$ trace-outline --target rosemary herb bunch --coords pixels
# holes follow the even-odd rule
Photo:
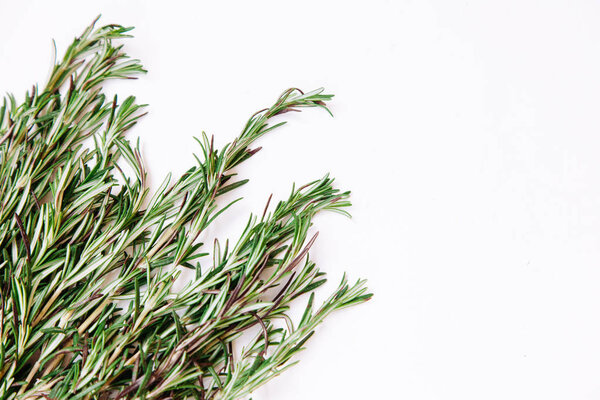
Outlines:
[[[252,147],[257,139],[286,122],[271,123],[273,116],[316,106],[327,110],[326,102],[333,98],[319,90],[305,93],[296,88],[285,91],[272,106],[252,115],[235,141],[218,150],[204,132],[198,142],[201,151],[196,164],[178,179],[167,178],[150,199],[139,145],[133,146],[125,135],[145,113],[134,97],[107,100],[101,89],[106,80],[116,78],[132,79],[145,72],[138,60],[130,59],[114,41],[129,37],[129,29],[115,24],[96,28],[95,22],[73,41],[62,59],[56,63],[44,88],[32,87],[21,104],[10,94],[5,98],[0,111],[0,399],[239,399],[295,363],[294,358],[314,332],[315,327],[334,311],[370,299],[363,279],[350,286],[344,276],[337,290],[321,306],[314,308],[314,292],[326,279],[307,253],[317,238],[308,234],[314,216],[323,210],[347,214],[349,192],[338,191],[328,176],[292,190],[290,196],[271,207],[267,204],[261,217],[252,215],[236,243],[214,241],[211,261],[200,265],[200,259],[208,255],[199,239],[206,228],[236,201],[220,206],[218,198],[248,182],[236,179],[232,170],[261,149]],[[310,296],[304,314],[295,324],[287,314],[293,300],[304,295]],[[172,288],[181,271],[179,266],[193,270],[196,276],[177,291]],[[259,332],[240,350],[233,347],[245,332]],[[94,139],[91,148],[83,145],[88,138]],[[124,173],[123,162],[130,166],[131,173]]]

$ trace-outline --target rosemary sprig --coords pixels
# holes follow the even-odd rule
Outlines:
[[[207,227],[236,201],[220,207],[218,197],[248,182],[236,179],[232,170],[261,149],[252,147],[257,139],[286,122],[272,123],[271,119],[287,112],[312,107],[327,109],[326,102],[333,98],[321,89],[306,93],[294,88],[284,92],[272,106],[253,114],[236,140],[219,150],[204,132],[198,141],[201,151],[197,164],[175,181],[168,177],[149,200],[145,168],[139,150],[125,136],[143,114],[143,107],[132,98],[106,100],[101,88],[106,79],[132,79],[145,72],[138,60],[129,59],[115,40],[129,37],[130,28],[112,24],[95,29],[95,22],[72,43],[42,89],[34,86],[19,105],[12,94],[6,97],[0,110],[0,375],[0,399],[185,399],[239,399],[295,363],[292,359],[324,319],[335,310],[369,300],[364,280],[350,286],[344,278],[332,296],[313,312],[314,292],[326,279],[307,254],[317,236],[307,236],[314,216],[323,210],[347,214],[349,192],[340,192],[328,176],[298,188],[271,210],[268,203],[262,216],[251,216],[237,243],[214,241],[212,261],[201,266],[199,260],[208,255],[198,240]],[[297,327],[287,314],[293,299],[310,293],[307,307]],[[177,292],[172,287],[180,272],[177,266],[193,269],[197,276]],[[258,329],[258,333],[240,353],[232,346],[249,329]],[[131,166],[132,174],[123,173],[123,160]],[[88,137],[94,140],[91,149],[82,145]]]

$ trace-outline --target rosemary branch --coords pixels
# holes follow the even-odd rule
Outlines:
[[[268,202],[262,217],[251,215],[241,237],[232,245],[215,240],[212,260],[201,267],[199,260],[208,255],[198,240],[209,225],[239,199],[221,207],[218,197],[247,183],[231,171],[261,149],[252,147],[258,139],[286,122],[272,123],[274,116],[315,106],[329,111],[325,103],[333,98],[321,89],[306,93],[294,88],[286,90],[273,105],[252,115],[236,139],[219,150],[204,132],[198,141],[201,151],[196,164],[175,181],[169,175],[150,199],[145,169],[139,149],[125,135],[145,113],[134,97],[107,100],[101,88],[108,79],[134,79],[145,71],[138,60],[130,59],[114,41],[129,37],[130,28],[110,24],[96,29],[96,20],[69,47],[42,89],[34,85],[20,105],[12,95],[7,95],[0,110],[0,399],[239,399],[295,363],[292,359],[330,312],[370,299],[363,279],[350,286],[345,277],[330,298],[313,312],[314,291],[325,282],[325,276],[310,259],[309,250],[316,240],[307,233],[317,212],[332,211],[347,215],[349,192],[340,192],[328,176],[293,190],[271,210]],[[311,294],[303,316],[296,326],[287,313],[296,297]],[[181,271],[178,266],[192,269],[197,276],[177,292],[172,288]],[[240,353],[233,350],[242,333],[258,328],[258,333]],[[121,162],[126,162],[133,172],[125,175]],[[83,146],[87,138],[93,139],[93,147]]]

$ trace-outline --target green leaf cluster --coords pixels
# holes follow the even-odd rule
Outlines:
[[[369,300],[364,280],[350,285],[344,277],[336,291],[319,307],[314,306],[314,292],[326,279],[307,253],[317,237],[308,235],[314,216],[324,210],[347,214],[349,192],[338,191],[328,176],[292,190],[289,197],[266,209],[261,217],[252,214],[236,243],[215,241],[209,262],[201,239],[208,226],[236,200],[222,206],[218,198],[246,183],[232,171],[260,149],[253,147],[257,139],[286,122],[272,123],[274,116],[316,106],[328,111],[326,102],[333,98],[321,89],[305,93],[296,88],[286,90],[273,105],[252,115],[236,139],[219,150],[205,133],[198,140],[200,150],[196,164],[176,180],[169,176],[150,198],[145,169],[139,148],[126,138],[126,134],[144,114],[144,107],[133,98],[107,100],[101,88],[108,79],[132,79],[145,72],[139,61],[129,58],[115,41],[129,37],[129,29],[115,24],[96,28],[94,23],[75,39],[53,69],[44,88],[33,86],[21,104],[11,95],[6,95],[0,110],[0,399],[239,399],[295,363],[294,358],[322,321],[333,311]],[[287,315],[293,301],[304,294],[310,297],[302,318],[295,322]],[[172,288],[183,267],[195,271],[195,277],[178,290]],[[236,352],[234,344],[246,333],[259,332]]]

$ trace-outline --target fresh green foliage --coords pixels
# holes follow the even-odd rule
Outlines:
[[[296,88],[285,91],[272,106],[253,115],[233,142],[218,150],[204,133],[198,141],[201,151],[197,164],[175,181],[169,176],[150,199],[145,170],[138,146],[132,146],[125,135],[144,113],[134,98],[107,100],[101,90],[104,81],[114,78],[131,79],[145,71],[137,60],[129,59],[113,41],[128,37],[129,29],[114,24],[95,29],[93,24],[78,37],[55,66],[43,90],[34,85],[20,104],[9,94],[0,109],[0,399],[239,399],[295,363],[294,358],[317,327],[332,311],[369,300],[364,280],[350,286],[344,277],[337,290],[319,308],[313,308],[314,291],[326,281],[324,275],[309,258],[308,252],[317,237],[308,235],[314,215],[325,210],[347,214],[349,192],[340,192],[328,176],[292,190],[290,196],[273,207],[267,206],[262,217],[252,215],[236,244],[214,242],[211,261],[198,262],[207,255],[199,241],[207,227],[232,204],[220,205],[217,198],[248,182],[236,179],[232,169],[259,151],[251,148],[256,140],[285,122],[271,123],[272,117],[310,107],[325,108],[331,97],[320,90],[304,93]],[[308,294],[308,304],[301,320],[294,323],[287,314],[293,300]],[[191,269],[196,276],[179,291],[172,288],[183,267]],[[132,172],[125,174],[120,162],[128,163]],[[248,331],[242,347],[239,338]]]

